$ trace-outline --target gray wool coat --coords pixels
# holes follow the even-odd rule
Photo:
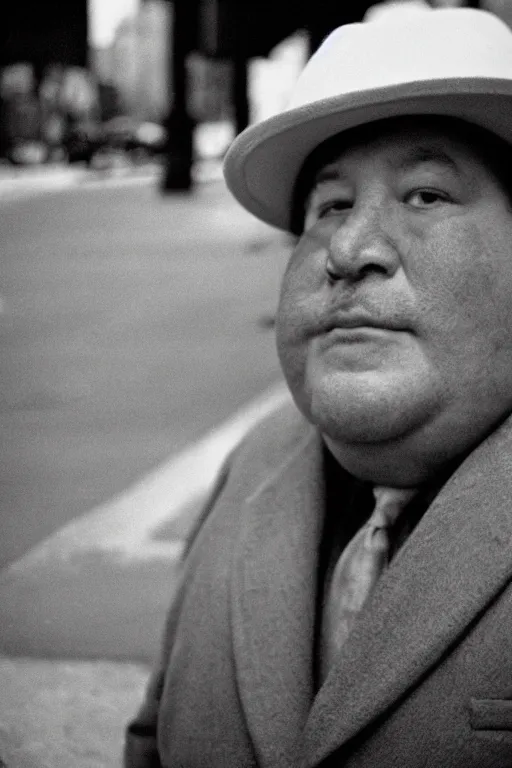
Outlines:
[[[130,768],[334,768],[508,768],[512,766],[512,424],[511,418],[474,450],[444,486],[377,585],[323,687],[314,695],[312,685],[312,655],[318,548],[324,504],[321,438],[290,405],[257,428],[232,455],[208,503],[184,564],[182,580],[169,614],[161,661],[152,678],[144,704],[128,733],[125,763]]]

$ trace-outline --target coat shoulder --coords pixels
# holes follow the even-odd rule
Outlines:
[[[314,438],[316,430],[302,415],[291,399],[265,417],[252,428],[248,432],[236,446],[226,460],[208,497],[189,535],[185,552],[187,554],[204,529],[207,520],[222,518],[228,508],[235,509],[272,477],[279,473],[283,465],[306,440]]]
[[[280,466],[296,449],[305,440],[311,438],[317,431],[305,418],[291,400],[268,415],[248,432],[234,451],[231,457],[230,464],[231,473],[249,473],[256,482],[260,479],[264,479],[275,472]]]

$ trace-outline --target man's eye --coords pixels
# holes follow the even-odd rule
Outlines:
[[[451,202],[451,198],[447,193],[433,189],[417,189],[412,192],[407,194],[405,199],[407,203],[414,207],[423,208],[428,208],[436,206],[443,203],[447,203]]]
[[[323,218],[330,215],[334,215],[347,210],[352,207],[351,201],[338,199],[336,200],[327,201],[318,205],[316,213],[317,218]]]
[[[353,206],[351,199],[333,199],[323,201],[313,202],[306,211],[304,226],[306,231],[319,222],[339,215],[348,212]]]

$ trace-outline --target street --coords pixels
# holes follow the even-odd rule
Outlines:
[[[0,567],[13,561],[66,522],[105,502],[228,417],[234,411],[280,378],[272,326],[279,280],[289,248],[283,236],[248,216],[229,196],[221,181],[199,184],[193,195],[160,196],[153,182],[101,184],[92,179],[68,188],[0,202],[0,240],[2,247],[0,342],[2,354],[0,500]]]

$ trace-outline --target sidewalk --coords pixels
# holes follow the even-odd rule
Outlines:
[[[27,166],[15,166],[5,162],[0,162],[0,200],[16,200],[29,195],[49,191],[57,191],[81,184],[99,183],[103,184],[139,182],[157,182],[161,173],[161,165],[156,162],[148,162],[141,165],[136,165],[121,161],[105,169],[89,169],[84,164],[70,165],[63,163]],[[192,173],[194,183],[222,180],[222,168],[220,160],[204,159],[195,163]]]
[[[141,665],[100,661],[94,662],[79,661],[75,662],[0,658],[1,699],[0,714],[0,766],[10,768],[100,768],[108,766],[120,766],[124,740],[124,728],[141,700],[148,673],[147,668]]]

